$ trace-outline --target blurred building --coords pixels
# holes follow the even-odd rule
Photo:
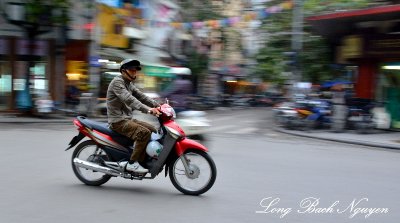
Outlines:
[[[25,88],[25,81],[30,61],[34,61],[34,66],[30,70],[30,86],[33,97],[40,92],[46,92],[54,101],[63,107],[66,85],[76,85],[83,92],[92,92],[96,96],[101,96],[101,88],[109,83],[101,80],[109,80],[114,71],[118,71],[118,63],[127,58],[136,58],[143,62],[142,78],[139,84],[146,89],[158,91],[175,76],[168,72],[171,66],[180,66],[185,59],[183,51],[185,43],[191,40],[190,35],[170,25],[171,22],[177,21],[177,16],[180,9],[174,1],[162,0],[106,0],[91,0],[71,1],[68,13],[70,20],[67,26],[46,26],[41,30],[41,34],[36,36],[34,44],[30,44],[25,30],[15,24],[11,24],[10,20],[23,19],[23,1],[15,0],[2,0],[0,5],[5,8],[11,3],[12,7],[11,12],[0,15],[0,111],[16,111],[19,92],[23,92]],[[103,61],[113,62],[115,64],[109,64]],[[15,9],[15,4],[19,10]]]
[[[379,102],[385,102],[387,111],[392,115],[392,127],[400,128],[400,19],[400,4],[392,4],[351,11],[343,11],[309,17],[306,19],[312,26],[315,32],[323,36],[327,39],[334,50],[335,63],[344,67],[348,72],[347,78],[355,83],[355,93],[357,97],[377,100]]]
[[[99,36],[99,43],[98,54],[101,59],[111,61],[118,63],[124,59],[129,58],[134,58],[140,60],[143,66],[138,85],[148,91],[161,91],[174,75],[169,72],[171,66],[177,66],[181,65],[184,59],[182,46],[184,41],[190,40],[190,37],[180,29],[171,26],[172,22],[177,21],[180,8],[174,1],[160,0],[149,0],[147,1],[125,1],[120,4],[112,5],[100,4],[99,7],[96,29]],[[103,66],[102,72],[107,72],[107,67]]]
[[[17,111],[21,106],[21,101],[25,101],[21,96],[26,88],[25,80],[29,77],[29,91],[33,100],[31,106],[34,107],[35,99],[45,96],[53,100],[57,105],[62,106],[64,101],[66,85],[72,84],[78,86],[82,92],[90,91],[90,68],[91,46],[94,38],[93,31],[96,5],[94,0],[71,1],[67,13],[70,21],[65,25],[51,23],[53,16],[60,13],[60,9],[51,7],[39,18],[34,37],[29,37],[29,26],[33,26],[26,19],[26,6],[24,1],[12,1],[2,0],[1,5],[5,11],[0,18],[0,69],[1,73],[0,82],[0,111]]]
[[[183,21],[182,14],[183,9],[178,5],[180,1],[168,0],[83,0],[71,2],[68,13],[70,20],[67,26],[46,26],[42,33],[36,37],[34,44],[29,44],[24,30],[9,22],[10,18],[0,17],[0,111],[15,111],[18,107],[16,103],[19,93],[23,91],[29,65],[29,61],[35,61],[29,76],[31,80],[31,86],[33,92],[47,92],[54,101],[63,107],[66,85],[76,85],[83,92],[93,92],[94,96],[105,97],[104,90],[111,78],[118,73],[118,63],[127,58],[135,58],[140,60],[143,65],[139,86],[151,91],[159,91],[164,89],[175,75],[169,72],[171,66],[184,66],[187,61],[188,50],[194,47],[199,51],[210,56],[209,72],[202,85],[202,93],[215,96],[226,90],[232,84],[239,85],[244,83],[248,73],[245,68],[250,62],[245,59],[243,55],[251,55],[254,50],[254,35],[247,29],[248,25],[240,24],[214,29],[208,26],[191,29],[175,26],[180,22],[195,22],[193,21]],[[223,17],[227,18],[242,17],[244,3],[249,1],[233,0],[231,1],[212,1]],[[0,3],[6,5],[10,2],[24,2],[17,0],[4,0]],[[18,16],[21,12],[10,12],[10,16]]]
[[[233,93],[234,91],[241,82],[237,82],[247,76],[243,69],[245,62],[243,55],[243,35],[242,31],[246,26],[243,21],[239,23],[240,18],[243,13],[244,1],[240,0],[224,1],[214,0],[211,1],[215,11],[225,18],[238,18],[238,24],[231,26],[216,28],[210,28],[206,27],[194,33],[195,38],[203,39],[207,46],[201,45],[201,47],[206,47],[209,52],[209,71],[202,85],[202,94],[209,96],[218,96],[222,93]]]
[[[60,36],[60,27],[52,26],[49,18],[54,12],[50,10],[43,16],[42,20],[38,20],[40,24],[36,30],[28,32],[29,28],[27,24],[25,10],[24,2],[20,1],[8,1],[2,0],[0,5],[4,12],[0,16],[0,112],[5,112],[15,111],[20,107],[30,108],[33,104],[29,98],[31,94],[34,97],[50,96],[52,98],[57,98],[57,92],[60,86],[60,80],[63,77],[56,74],[57,63],[56,58]],[[35,38],[31,37],[34,32]],[[25,81],[28,80],[28,85]]]

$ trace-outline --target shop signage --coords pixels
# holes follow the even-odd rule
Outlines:
[[[396,57],[400,56],[400,35],[377,35],[373,36],[367,36],[366,39],[365,50],[365,54],[371,56],[380,56],[391,57],[396,56]]]
[[[89,56],[89,65],[92,67],[101,67],[101,65],[99,61],[101,58],[98,56]]]
[[[151,76],[167,78],[171,78],[175,77],[175,75],[168,72],[170,69],[171,68],[167,67],[151,66],[145,65],[143,68],[143,73],[147,76]]]
[[[342,57],[346,59],[355,58],[359,58],[362,54],[362,45],[363,41],[361,37],[357,35],[350,35],[352,36],[347,36],[343,38],[342,43],[342,49],[341,54],[342,52]]]
[[[27,40],[17,40],[17,44],[16,48],[17,50],[16,54],[19,55],[28,55],[32,54],[30,52],[32,51],[34,56],[44,56],[48,55],[48,45],[47,41],[43,41],[39,40],[36,41],[31,45],[29,41]]]

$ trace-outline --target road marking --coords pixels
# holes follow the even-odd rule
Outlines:
[[[263,135],[270,137],[275,138],[273,137],[277,137],[280,135],[273,133],[266,133]]]
[[[224,132],[224,130],[228,130],[233,129],[238,126],[236,125],[222,125],[218,126],[214,126],[210,127],[208,131],[206,132]]]
[[[259,128],[251,127],[247,127],[243,128],[240,128],[234,131],[230,131],[226,133],[235,134],[244,134],[255,133],[258,129],[259,131]]]

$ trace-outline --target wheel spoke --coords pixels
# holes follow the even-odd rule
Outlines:
[[[77,154],[76,158],[83,160],[93,162],[89,159],[93,156],[95,156],[106,155],[104,151],[100,148],[95,145],[88,145],[84,147],[83,147],[79,153]],[[75,167],[81,176],[85,179],[89,181],[97,181],[102,179],[106,174],[99,172],[80,167]]]
[[[187,176],[181,159],[177,159],[174,165],[174,178],[179,187],[183,188],[185,190],[194,192],[199,191],[208,186],[213,174],[210,164],[207,159],[200,155],[196,153],[189,153],[185,155],[188,162],[189,170],[190,174]]]

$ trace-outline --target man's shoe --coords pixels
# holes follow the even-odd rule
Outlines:
[[[127,163],[126,166],[126,170],[131,171],[137,173],[147,173],[148,171],[148,169],[143,168],[136,160],[133,164]]]

